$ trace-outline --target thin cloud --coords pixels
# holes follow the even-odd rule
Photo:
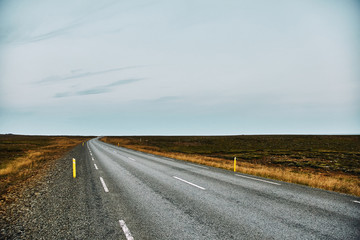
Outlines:
[[[111,91],[111,89],[105,88],[95,88],[86,90],[82,91],[79,91],[74,94],[78,96],[86,95],[90,95],[99,94],[106,93]]]
[[[8,30],[8,34],[4,35],[6,39],[0,37],[0,41],[4,41],[10,43],[20,44],[24,44],[41,41],[53,38],[64,35],[75,30],[88,25],[90,26],[94,23],[110,17],[106,11],[113,8],[115,4],[116,5],[120,3],[116,0],[103,4],[102,2],[96,7],[89,10],[84,13],[84,11],[79,11],[80,17],[76,17],[71,22],[65,23],[61,26],[45,32],[41,34],[32,35],[30,31],[24,31],[21,29],[15,29],[11,26],[4,25]],[[15,6],[4,2],[0,0],[0,13],[4,13],[1,15],[10,14]],[[35,29],[41,26],[41,21],[39,22],[33,22],[32,24]],[[62,8],[58,11],[61,13]]]
[[[54,95],[54,98],[61,98],[75,96],[79,96],[90,95],[107,93],[112,91],[114,87],[121,85],[124,85],[134,83],[142,80],[144,79],[126,79],[122,80],[116,81],[115,82],[108,84],[84,90],[73,92],[66,92],[58,93]]]
[[[62,35],[77,27],[83,25],[79,23],[73,23],[68,26],[65,26],[62,28],[57,29],[44,34],[39,35],[31,38],[27,40],[26,39],[26,43],[36,42],[44,40],[51,38],[58,37],[56,36]]]
[[[63,93],[58,93],[54,95],[54,98],[59,98],[68,97],[74,95],[70,92],[61,92]]]
[[[104,86],[105,87],[112,87],[121,85],[128,84],[143,80],[144,79],[138,78],[140,79],[132,79],[120,80],[109,84]]]
[[[128,66],[130,67],[125,67],[109,69],[100,71],[92,72],[86,72],[80,73],[72,71],[72,73],[70,74],[65,75],[61,76],[50,76],[43,79],[34,83],[38,84],[43,84],[55,82],[59,81],[63,81],[72,79],[81,78],[99,75],[108,73],[113,72],[119,71],[136,68],[143,67],[141,66]]]

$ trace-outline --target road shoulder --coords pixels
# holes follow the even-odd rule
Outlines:
[[[99,185],[91,174],[90,163],[87,158],[87,152],[85,147],[79,145],[70,151],[62,158],[56,161],[55,165],[37,183],[30,186],[23,192],[22,197],[7,207],[3,217],[1,219],[1,227],[0,239],[83,239],[91,236],[92,238],[111,237],[115,234],[113,228],[104,223],[109,215],[107,209],[102,207],[103,203],[103,199],[98,188]],[[72,173],[72,158],[77,158],[77,176],[74,180]]]

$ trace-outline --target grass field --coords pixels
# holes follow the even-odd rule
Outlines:
[[[233,170],[233,158],[237,156],[237,171],[241,172],[324,189],[360,196],[360,136],[327,136],[305,135],[271,135],[257,136],[154,136],[120,137],[105,137],[101,140],[109,143],[151,153],[226,169]]]
[[[15,191],[20,190],[22,184],[23,184],[27,181],[31,181],[40,176],[43,171],[50,167],[53,162],[52,161],[61,157],[69,150],[82,142],[91,139],[87,137],[49,136],[33,136],[11,135],[0,135],[0,204],[13,200],[10,196]]]

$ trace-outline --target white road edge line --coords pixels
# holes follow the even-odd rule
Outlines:
[[[259,181],[271,184],[277,185],[281,185],[281,184],[273,182],[260,179],[255,178],[242,175],[238,174],[234,174],[237,176],[250,179]]]
[[[131,234],[127,226],[126,225],[124,220],[119,220],[119,223],[125,235],[127,240],[132,240],[134,239]]]
[[[204,190],[206,189],[202,187],[190,182],[175,176],[172,177],[174,178],[181,181],[193,186],[194,186],[200,189]]]
[[[100,180],[103,186],[105,192],[109,192],[109,191],[102,177],[100,177]]]
[[[94,164],[95,169],[98,170],[98,168],[96,164]]]
[[[353,200],[355,201],[352,202],[357,203],[359,203],[360,205],[360,201]]]
[[[205,169],[209,169],[207,167],[194,164],[188,163],[188,165],[190,165],[201,168]]]

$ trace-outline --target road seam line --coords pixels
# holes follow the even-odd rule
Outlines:
[[[127,240],[132,240],[134,239],[131,234],[130,231],[126,225],[124,220],[119,220],[119,223],[125,235]]]
[[[165,158],[165,160],[173,162],[178,162],[174,160],[172,160],[174,159]]]
[[[109,191],[102,177],[100,177],[100,180],[103,186],[105,192],[109,192]]]
[[[98,168],[96,164],[94,164],[95,169],[98,170]]]
[[[272,184],[277,185],[281,185],[281,184],[273,182],[260,179],[255,178],[242,175],[238,174],[234,174],[237,176],[250,179],[259,181]]]
[[[188,163],[188,165],[189,165],[201,168],[205,169],[209,169],[207,167],[194,164]]]
[[[175,176],[172,177],[174,178],[181,181],[193,186],[194,186],[200,189],[204,190],[206,189],[202,187],[190,182]]]

